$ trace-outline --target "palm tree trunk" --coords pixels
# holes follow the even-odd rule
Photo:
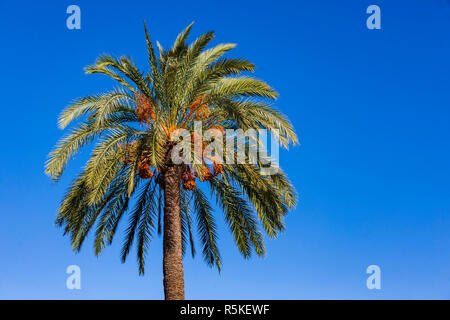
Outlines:
[[[163,267],[164,281],[163,279],[165,298],[167,300],[184,300],[184,280],[182,258],[182,245],[180,212],[181,206],[180,202],[181,198],[180,193],[180,167],[176,166],[169,166],[164,175],[164,223],[163,246]]]

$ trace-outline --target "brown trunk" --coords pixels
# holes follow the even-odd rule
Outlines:
[[[181,207],[180,200],[180,184],[181,174],[180,167],[176,166],[169,166],[164,175],[164,223],[163,246],[163,267],[164,281],[163,279],[165,298],[167,300],[184,300],[184,280],[182,258],[182,247],[181,226],[180,211]]]

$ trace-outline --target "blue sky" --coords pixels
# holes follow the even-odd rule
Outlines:
[[[276,104],[295,124],[302,145],[280,154],[281,163],[299,192],[300,202],[286,219],[287,230],[277,240],[267,240],[267,258],[242,260],[227,229],[220,223],[220,247],[224,265],[221,274],[205,265],[200,256],[184,258],[186,297],[192,299],[450,299],[450,293],[450,149],[450,89],[450,2],[445,0],[411,1],[182,1],[178,3],[159,1],[110,1],[3,1],[0,6],[2,124],[3,150],[0,159],[0,299],[159,299],[163,298],[161,238],[155,237],[148,255],[146,276],[139,278],[134,256],[124,265],[119,258],[121,236],[98,258],[94,257],[91,240],[87,242],[79,254],[72,253],[69,241],[53,223],[57,207],[66,188],[88,156],[85,152],[71,163],[59,184],[53,184],[43,171],[47,154],[63,132],[56,127],[57,114],[74,98],[103,91],[111,87],[113,82],[100,76],[84,75],[82,69],[102,53],[131,55],[143,69],[147,66],[142,20],[146,19],[152,38],[169,47],[178,32],[195,20],[192,38],[211,29],[217,31],[214,43],[233,42],[239,45],[229,56],[244,56],[257,65],[256,76],[270,83],[281,94]],[[66,267],[73,264],[81,266],[82,290],[66,290]],[[367,30],[365,9],[373,3],[381,7],[381,30]],[[365,269],[373,263],[381,268],[381,290],[367,290]],[[81,30],[67,30],[66,9],[72,3],[81,7]]]

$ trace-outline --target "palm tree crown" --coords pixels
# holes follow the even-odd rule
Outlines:
[[[76,120],[82,121],[59,141],[46,162],[46,172],[55,180],[59,179],[70,159],[89,143],[96,143],[87,164],[69,188],[62,201],[56,219],[57,225],[64,227],[64,233],[70,236],[74,250],[79,250],[90,230],[95,229],[94,247],[96,256],[112,242],[120,220],[128,213],[128,221],[121,256],[123,263],[135,242],[140,275],[144,273],[146,251],[153,235],[171,226],[170,213],[179,208],[175,216],[174,232],[180,234],[182,254],[189,247],[195,255],[193,232],[195,222],[204,259],[209,266],[216,266],[220,271],[221,263],[217,240],[215,216],[205,190],[209,188],[212,196],[223,210],[225,219],[234,237],[237,247],[244,257],[249,257],[253,251],[260,257],[265,254],[260,224],[269,237],[274,237],[284,229],[283,218],[296,202],[295,190],[281,169],[276,174],[264,175],[261,171],[262,165],[259,159],[254,163],[229,164],[216,161],[174,165],[169,155],[177,142],[170,138],[174,131],[181,128],[194,134],[194,123],[201,120],[202,130],[214,128],[223,132],[228,129],[264,128],[272,132],[280,132],[275,136],[284,148],[297,143],[297,137],[288,119],[269,103],[277,97],[277,93],[267,84],[250,76],[241,76],[242,72],[252,72],[256,66],[244,59],[223,58],[224,54],[234,48],[235,44],[221,44],[206,50],[207,45],[213,38],[213,32],[204,33],[190,45],[186,43],[192,24],[178,35],[171,49],[165,51],[157,41],[158,58],[145,27],[145,32],[150,67],[148,72],[139,71],[132,59],[126,56],[118,58],[107,55],[100,56],[94,64],[85,68],[86,73],[103,73],[118,82],[117,88],[102,94],[83,97],[66,108],[60,115],[58,125],[63,129]],[[180,229],[176,229],[178,218]]]

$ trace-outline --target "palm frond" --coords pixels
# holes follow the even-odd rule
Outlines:
[[[214,217],[212,213],[212,209],[205,194],[198,188],[193,191],[194,203],[194,209],[196,216],[198,230],[203,248],[202,252],[205,262],[210,266],[216,266],[219,272],[222,266],[219,251],[217,245],[217,229]]]

